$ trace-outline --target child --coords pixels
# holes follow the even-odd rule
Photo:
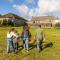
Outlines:
[[[17,31],[14,32],[13,41],[14,48],[17,52],[18,50],[18,45],[19,35]]]
[[[42,44],[44,37],[43,28],[42,30],[41,25],[39,25],[36,31],[36,35],[35,35],[37,42],[37,49],[40,53],[40,50],[42,50]]]
[[[12,51],[15,52],[15,51],[13,43],[14,36],[15,34],[14,35],[15,29],[16,28],[12,28],[10,33],[12,37],[11,46],[12,44]]]
[[[31,35],[28,29],[28,26],[24,26],[22,34],[23,43],[25,51],[26,49],[28,53],[29,47],[29,41],[31,37]]]
[[[10,35],[11,31],[10,29],[7,34],[7,51],[9,54],[10,50],[10,44],[12,40],[12,36],[11,33]]]

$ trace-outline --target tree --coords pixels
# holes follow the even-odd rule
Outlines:
[[[60,23],[58,23],[54,26],[56,27],[60,27]]]
[[[7,25],[7,21],[8,20],[4,19],[2,25],[5,26]]]

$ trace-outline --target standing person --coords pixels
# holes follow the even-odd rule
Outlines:
[[[12,37],[11,46],[12,44],[12,51],[15,52],[15,51],[13,43],[14,36],[15,34],[14,35],[15,29],[16,28],[12,28],[10,33]]]
[[[40,24],[37,28],[35,38],[36,36],[37,44],[37,49],[39,53],[42,49],[42,45],[44,37],[43,29],[42,29]]]
[[[10,35],[11,31],[10,29],[7,33],[7,51],[9,54],[10,50],[10,45],[12,41],[12,37],[11,33]]]
[[[24,26],[23,29],[22,33],[22,37],[23,41],[24,49],[27,50],[28,53],[29,47],[29,41],[31,37],[31,33],[29,31],[28,26]]]
[[[18,43],[19,39],[19,35],[17,31],[17,29],[14,33],[13,39],[14,51],[15,49],[17,53],[18,49],[19,44]]]

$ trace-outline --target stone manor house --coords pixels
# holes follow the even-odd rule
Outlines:
[[[54,27],[57,22],[58,24],[58,17],[52,16],[40,16],[36,17],[32,17],[31,21],[28,22],[29,25],[41,25],[43,27]]]

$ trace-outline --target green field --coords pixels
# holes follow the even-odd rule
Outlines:
[[[8,30],[12,28],[12,27],[0,27],[0,60],[60,60],[60,29],[44,29],[45,33],[45,36],[46,38],[43,44],[43,51],[42,51],[39,53],[38,53],[36,48],[36,44],[34,44],[30,47],[30,51],[28,53],[24,51],[24,49],[22,47],[22,41],[19,42],[20,47],[19,48],[19,52],[16,54],[12,53],[12,52],[8,54],[6,51],[7,42],[6,38],[6,34]],[[30,30],[32,34],[32,36],[34,36],[35,30],[35,28],[33,27],[31,27]],[[18,31],[21,35],[22,28],[20,27],[13,27],[16,28],[17,31],[18,29]]]

